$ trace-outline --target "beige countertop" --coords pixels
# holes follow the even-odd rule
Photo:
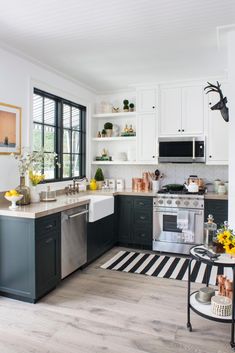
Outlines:
[[[10,210],[9,207],[10,203],[3,199],[0,203],[0,216],[7,216],[25,218],[29,218],[33,219],[49,215],[55,213],[64,211],[68,209],[89,203],[89,195],[114,195],[145,196],[153,197],[157,194],[151,191],[145,192],[136,192],[131,189],[126,189],[122,191],[110,190],[101,190],[82,192],[78,194],[69,196],[63,195],[57,196],[57,201],[53,202],[48,202],[32,203],[26,206],[21,206],[15,210]],[[219,195],[215,193],[205,193],[205,199],[227,200],[229,195]],[[87,195],[87,199],[83,197]]]

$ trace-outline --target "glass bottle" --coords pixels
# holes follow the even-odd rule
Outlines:
[[[20,177],[20,184],[16,189],[22,196],[23,194],[23,198],[17,202],[20,205],[26,205],[30,204],[30,189],[29,187],[25,185],[25,177],[26,176],[22,175]]]
[[[209,214],[208,216],[208,220],[204,225],[204,244],[207,248],[212,249],[213,249],[213,245],[216,239],[217,231],[217,225],[214,221],[213,215]]]

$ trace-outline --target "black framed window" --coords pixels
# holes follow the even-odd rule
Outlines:
[[[50,159],[45,158],[42,173],[45,173],[45,181],[61,181],[71,179],[75,177],[80,178],[85,177],[86,145],[86,108],[80,105],[40,90],[35,88],[33,99],[33,150],[36,151],[43,149],[46,154],[56,153],[61,167],[60,169],[55,162],[54,165],[46,161]]]

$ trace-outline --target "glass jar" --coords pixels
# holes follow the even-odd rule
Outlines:
[[[16,189],[22,196],[23,194],[23,198],[17,202],[17,204],[22,205],[26,205],[30,204],[30,189],[29,187],[25,185],[25,177],[26,176],[22,175],[20,177],[20,184]]]
[[[207,221],[204,225],[204,244],[207,248],[212,249],[213,249],[214,242],[216,241],[217,233],[217,225],[214,221],[213,215],[209,214],[208,217],[208,223]]]

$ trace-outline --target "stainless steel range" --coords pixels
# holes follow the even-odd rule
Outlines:
[[[153,200],[153,250],[159,251],[185,254],[189,254],[189,249],[194,245],[203,243],[204,212],[204,196],[202,195],[188,194],[183,192],[182,194],[169,194],[171,193],[158,194]]]

